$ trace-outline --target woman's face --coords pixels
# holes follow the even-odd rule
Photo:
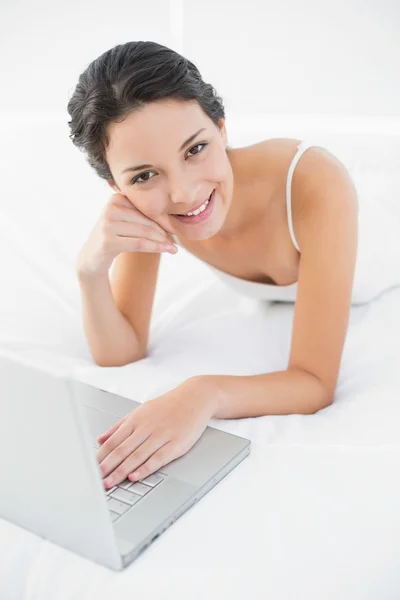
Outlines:
[[[196,101],[163,100],[151,103],[132,113],[122,123],[110,123],[108,130],[110,142],[106,152],[106,158],[116,184],[109,182],[112,189],[125,195],[138,210],[161,226],[165,230],[191,240],[203,240],[216,234],[222,226],[231,203],[233,188],[233,172],[226,148],[227,139],[224,119],[220,120],[220,131],[202,110]],[[208,218],[196,224],[179,220],[174,215],[192,211],[207,200],[214,188],[213,208]],[[200,132],[186,143],[196,132]]]

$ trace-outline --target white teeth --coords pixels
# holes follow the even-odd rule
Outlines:
[[[210,200],[210,198],[209,197],[201,207],[195,211],[186,213],[179,216],[190,216],[197,215],[204,211],[206,207]],[[211,198],[211,195],[210,196]]]

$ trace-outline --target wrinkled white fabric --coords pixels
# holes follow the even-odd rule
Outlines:
[[[372,597],[395,598],[400,587],[400,490],[396,473],[400,472],[399,437],[400,407],[400,288],[392,288],[365,305],[352,306],[334,404],[314,415],[293,415],[210,421],[210,425],[252,439],[252,454],[175,523],[122,573],[114,573],[0,518],[0,598],[10,600],[117,600],[173,598],[177,600],[263,599],[356,600]],[[7,175],[1,178],[4,193],[0,202],[0,254],[3,258],[0,300],[0,351],[16,352],[69,370],[73,377],[141,402],[162,394],[190,376],[200,374],[250,375],[286,369],[289,354],[294,311],[291,303],[271,304],[241,295],[217,279],[207,266],[180,247],[177,256],[163,254],[154,305],[148,359],[122,367],[104,368],[94,365],[83,333],[79,290],[74,271],[74,259],[109,194],[98,184],[83,165],[79,186],[64,174],[79,171],[82,157],[63,149],[60,132],[24,129],[19,139],[14,124],[4,142],[8,149]],[[29,182],[29,195],[14,184],[22,178],[17,159],[23,146],[24,155],[46,157],[46,179],[34,161],[24,161],[24,181]],[[376,175],[376,187],[371,187],[372,176],[365,172],[360,181],[377,199],[382,195],[390,174]],[[373,239],[375,250],[368,250],[368,239],[365,234],[365,248],[374,256],[381,246]],[[38,141],[46,137],[46,147],[38,153]],[[368,267],[367,258],[362,267],[362,278]],[[371,156],[372,138],[366,156]],[[8,401],[3,389],[1,402]]]

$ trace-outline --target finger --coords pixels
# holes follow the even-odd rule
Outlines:
[[[107,477],[122,464],[125,459],[129,457],[132,453],[146,441],[152,433],[142,427],[139,431],[132,432],[132,424],[125,423],[118,429],[102,447],[99,452],[100,465],[99,466],[103,478]]]
[[[167,442],[160,439],[156,440],[155,436],[150,436],[146,440],[120,464],[112,471],[108,475],[104,482],[106,486],[112,486],[117,485],[126,479],[127,479],[128,475],[133,472],[144,463],[156,452],[160,450]]]
[[[126,195],[119,193],[121,192],[117,192],[111,195],[109,202],[118,205],[120,205],[132,208],[134,206]]]
[[[169,241],[168,233],[164,230],[155,225],[151,226],[150,223],[144,223],[140,221],[129,222],[121,221],[115,227],[117,237],[134,237],[132,238],[142,237],[158,241],[165,242]]]
[[[125,420],[114,432],[110,434],[109,438],[102,444],[98,450],[97,457],[98,462],[100,463],[105,460],[106,457],[123,443],[131,434],[133,430],[133,424],[129,420]]]
[[[133,238],[125,237],[121,236],[119,242],[119,247],[120,251],[131,252],[141,252],[158,253],[167,251],[171,251],[175,254],[178,250],[177,247],[169,242],[162,242],[149,239],[143,237],[139,238]]]
[[[112,433],[116,430],[117,430],[120,425],[120,423],[116,423],[106,432],[100,435],[97,439],[100,443],[102,443],[107,439],[109,438]]]
[[[98,435],[97,441],[102,442],[109,438],[112,433],[117,430],[120,425],[124,422],[128,415],[126,415],[115,423],[105,432],[99,436]]]
[[[182,456],[183,452],[179,452],[177,445],[170,441],[164,445],[150,457],[147,461],[142,464],[132,472],[128,474],[128,478],[132,481],[138,481],[143,479],[154,473],[176,458]]]
[[[140,235],[144,237],[154,235],[160,237],[161,240],[166,239],[170,234],[162,227],[155,222],[138,212],[127,209],[121,209],[118,215],[114,216],[114,219],[120,221],[118,225],[118,231],[119,235],[129,235],[132,231],[132,223],[134,226],[134,231],[138,231]]]

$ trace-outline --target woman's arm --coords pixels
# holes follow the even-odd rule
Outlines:
[[[202,396],[212,399],[213,410],[212,417],[218,419],[228,419],[252,417],[267,415],[312,414],[332,403],[321,382],[313,375],[296,368],[283,371],[245,376],[219,375],[201,375],[192,377],[194,389],[198,389]]]
[[[291,414],[310,414],[331,404],[334,397],[349,320],[357,251],[358,231],[358,202],[355,187],[349,174],[341,162],[327,151],[320,152],[312,158],[310,149],[307,185],[302,187],[296,199],[299,203],[299,217],[295,224],[295,233],[301,253],[289,364],[285,371],[248,376],[227,376],[221,375],[199,376],[198,383],[215,396],[215,418],[237,418],[266,415]]]

